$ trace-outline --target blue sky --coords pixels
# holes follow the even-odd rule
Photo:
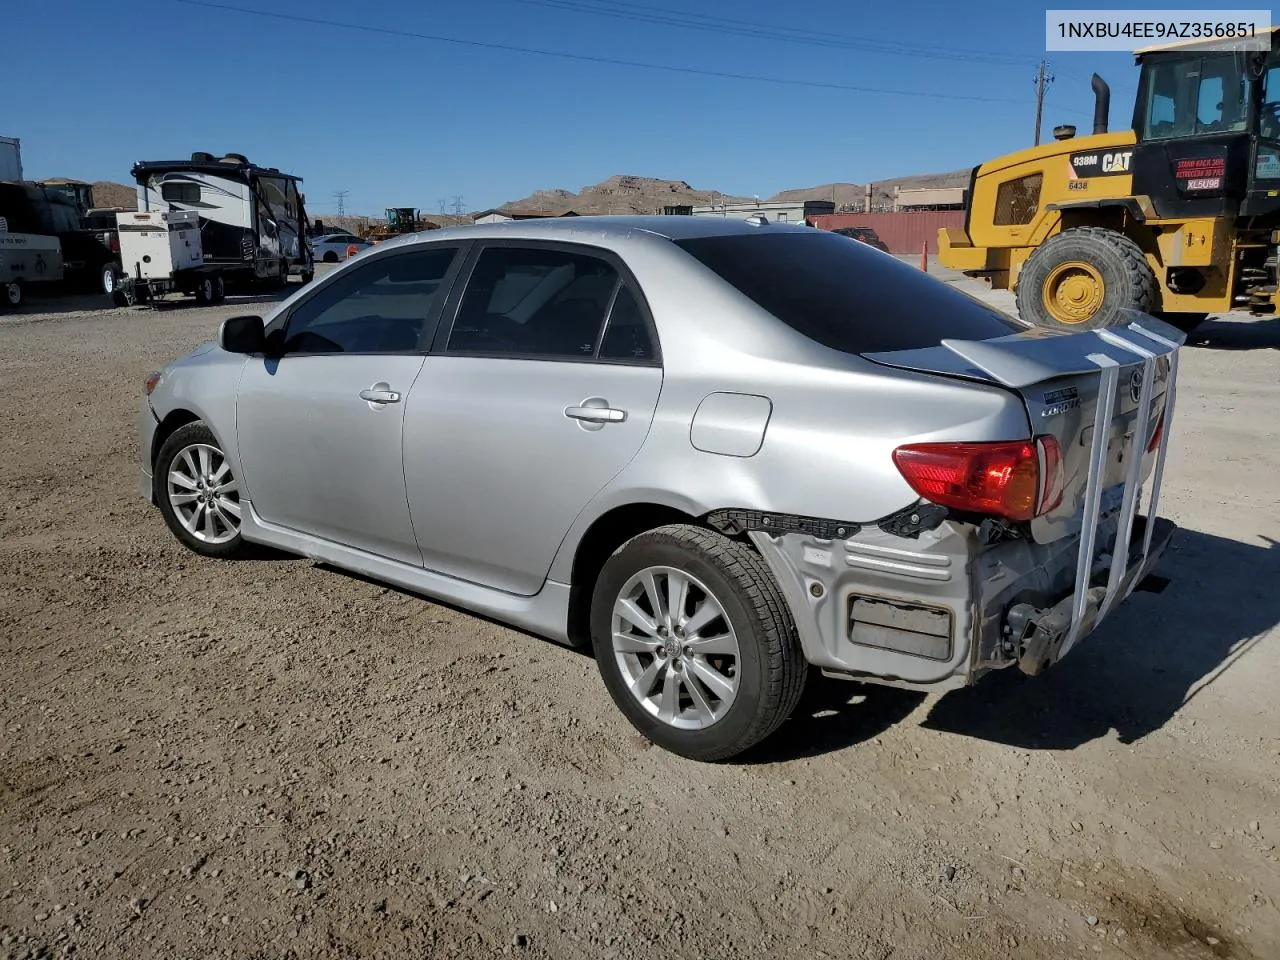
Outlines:
[[[618,173],[686,180],[698,188],[762,197],[787,188],[957,169],[1032,143],[1035,64],[1044,54],[1044,8],[1012,0],[871,2],[830,0],[700,2],[674,0],[215,0],[225,6],[488,43],[742,75],[1013,102],[983,102],[779,84],[588,62],[240,13],[172,0],[62,0],[55,30],[44,3],[6,4],[7,35],[31,39],[5,45],[7,73],[32,78],[27,94],[8,97],[0,117],[0,135],[21,137],[27,177],[66,176],[127,182],[133,161],[184,157],[196,150],[245,153],[251,160],[300,174],[312,214],[334,211],[333,191],[347,190],[346,211],[379,214],[384,207],[413,205],[436,212],[439,199],[460,196],[467,210],[493,206],[543,187],[575,190]],[[1132,57],[1124,53],[1053,53],[1043,137],[1060,121],[1089,132],[1092,106],[1088,77],[1096,69],[1112,84],[1112,127],[1128,127],[1136,81]],[[696,14],[753,37],[598,15],[599,9],[624,10],[654,19]],[[784,41],[770,26],[837,38],[853,48]],[[928,52],[930,57],[897,55],[899,49]]]

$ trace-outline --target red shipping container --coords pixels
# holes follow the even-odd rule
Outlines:
[[[938,228],[947,227],[963,228],[965,216],[964,210],[943,210],[939,211],[912,211],[877,213],[843,213],[808,217],[813,226],[827,230],[855,226],[872,228],[893,254],[904,255],[910,254],[919,255],[925,242],[932,257],[938,253]]]

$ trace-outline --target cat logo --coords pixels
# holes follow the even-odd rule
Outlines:
[[[1131,149],[1116,151],[1091,151],[1070,155],[1070,179],[1123,175],[1130,174],[1133,151]]]
[[[1121,152],[1102,154],[1101,169],[1103,173],[1124,173],[1129,171],[1132,151],[1123,151]]]

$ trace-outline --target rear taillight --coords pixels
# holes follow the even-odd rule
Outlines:
[[[1155,451],[1160,443],[1164,426],[1164,414],[1162,410],[1157,423],[1156,427],[1148,444],[1146,450],[1149,453]]]
[[[1055,438],[1045,435],[1033,441],[924,443],[901,446],[894,451],[893,459],[900,472],[915,492],[931,502],[964,512],[1022,521],[1047,513],[1060,504],[1063,496],[1062,452]]]

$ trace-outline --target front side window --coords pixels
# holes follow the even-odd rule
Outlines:
[[[269,345],[281,344],[273,352],[289,355],[346,353],[365,354],[413,352],[421,349],[424,330],[458,250],[454,247],[434,247],[381,257],[350,270],[316,292],[290,314],[282,330],[268,331]]]
[[[587,359],[595,357],[603,330],[622,279],[613,265],[598,257],[549,248],[525,247],[492,247],[482,251],[468,281],[446,348],[448,352],[533,357]]]
[[[1245,131],[1247,123],[1247,82],[1241,61],[1236,55],[1228,53],[1187,59],[1178,59],[1155,63],[1148,68],[1143,136],[1147,140]]]

